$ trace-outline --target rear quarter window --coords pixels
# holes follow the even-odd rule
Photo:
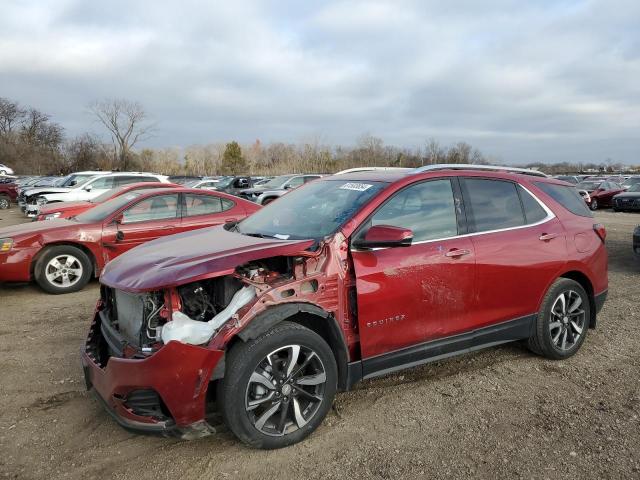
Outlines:
[[[541,182],[534,182],[536,186],[552,198],[563,207],[575,215],[586,217],[593,217],[593,213],[588,209],[584,200],[577,191],[575,187],[559,185]]]

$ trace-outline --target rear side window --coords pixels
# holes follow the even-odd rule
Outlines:
[[[536,182],[535,185],[552,198],[563,207],[575,215],[586,217],[593,217],[592,213],[587,207],[583,199],[574,187],[558,185],[540,182]]]
[[[232,207],[234,203],[216,196],[200,195],[193,195],[187,194],[185,197],[187,216],[192,216],[212,214],[219,213],[229,209],[229,203]]]
[[[470,232],[483,232],[525,225],[525,219],[518,192],[514,183],[506,181],[484,179],[466,178],[461,181],[465,203],[465,208]]]
[[[523,188],[518,184],[518,192],[520,196],[525,215],[526,223],[529,224],[536,223],[543,220],[547,215],[546,211],[545,211],[537,200]]]

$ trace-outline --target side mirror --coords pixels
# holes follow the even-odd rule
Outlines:
[[[93,187],[91,186],[93,185],[88,185],[84,187],[84,190],[88,192],[91,192]]]
[[[288,183],[285,187],[285,189],[292,189],[294,188],[293,185],[289,184]]]
[[[113,220],[113,221],[116,225],[120,225],[123,223],[124,217],[122,213],[119,213]]]
[[[366,249],[373,248],[382,248],[407,247],[411,245],[413,237],[413,233],[411,229],[387,225],[376,225],[369,228],[364,237],[353,241],[352,245],[357,248],[362,248]]]

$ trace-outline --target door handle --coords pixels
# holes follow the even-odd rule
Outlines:
[[[557,237],[560,234],[554,233],[547,234],[545,233],[541,235],[540,234],[539,240],[544,241],[549,241]]]
[[[471,251],[467,249],[459,249],[455,248],[450,250],[444,255],[447,257],[453,258],[457,258],[462,256],[471,254]]]

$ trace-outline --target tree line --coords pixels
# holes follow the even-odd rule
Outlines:
[[[486,156],[481,151],[462,141],[451,145],[441,145],[436,139],[428,139],[422,146],[407,148],[385,145],[383,139],[369,134],[362,135],[352,147],[326,145],[318,139],[300,143],[275,142],[264,145],[260,140],[242,146],[236,141],[189,146],[185,148],[136,149],[137,144],[153,135],[155,127],[141,104],[122,99],[105,99],[91,103],[87,108],[107,134],[111,141],[105,141],[93,133],[87,133],[67,138],[63,127],[52,120],[51,116],[32,107],[24,107],[14,101],[0,97],[0,163],[8,164],[19,174],[65,174],[73,171],[94,170],[148,171],[171,175],[221,175],[232,174],[275,175],[285,173],[329,173],[349,168],[368,166],[411,167],[440,163],[503,164],[500,160]],[[608,160],[600,164],[563,162],[558,164],[535,163],[527,165],[550,173],[562,173],[595,170],[619,171],[623,166]]]

